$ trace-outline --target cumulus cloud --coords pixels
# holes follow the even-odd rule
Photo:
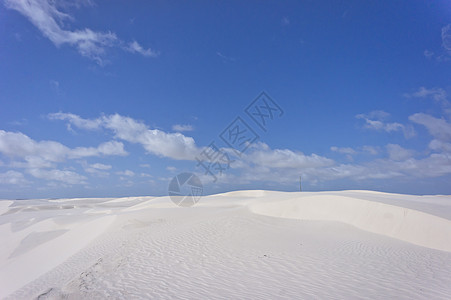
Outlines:
[[[359,163],[339,163],[326,157],[315,154],[306,155],[301,152],[287,149],[272,149],[264,143],[258,143],[249,149],[237,162],[232,163],[232,174],[228,173],[221,177],[221,182],[233,184],[239,183],[248,183],[256,181],[291,185],[299,183],[299,176],[310,183],[330,181],[342,179],[359,180],[377,180],[401,177],[408,178],[425,178],[436,177],[451,174],[451,158],[441,150],[445,149],[451,149],[451,144],[439,143],[431,143],[430,148],[436,149],[441,153],[433,153],[420,159],[414,157],[416,152],[396,144],[386,144],[387,157]],[[348,153],[358,153],[358,151],[347,147],[333,147],[334,151]],[[376,147],[368,146],[359,148],[373,155],[380,153]],[[236,169],[240,171],[238,175],[233,173]],[[204,176],[202,180],[208,180],[208,176]]]
[[[365,145],[365,146],[362,147],[362,151],[368,153],[372,155],[377,155],[379,152],[377,147]]]
[[[127,170],[123,171],[119,171],[115,173],[118,175],[119,175],[131,177],[135,175],[136,174],[132,171],[130,170]]]
[[[123,143],[116,141],[111,141],[100,144],[98,147],[78,147],[71,150],[68,154],[68,158],[80,158],[92,156],[111,155],[126,156],[128,153],[124,149]]]
[[[340,147],[332,146],[330,149],[335,152],[343,154],[345,154],[348,161],[352,161],[354,160],[353,155],[357,154],[357,151],[349,147]]]
[[[412,157],[414,155],[414,151],[406,149],[397,144],[388,144],[386,147],[390,159],[393,160],[398,161],[405,160]]]
[[[29,182],[25,179],[23,174],[19,172],[11,170],[8,171],[4,173],[0,173],[0,184],[11,185],[23,185],[28,183]]]
[[[105,127],[113,131],[117,138],[133,143],[137,143],[142,145],[146,151],[153,154],[180,160],[194,160],[195,156],[200,152],[195,143],[193,138],[185,136],[180,133],[169,133],[156,129],[150,129],[143,123],[130,118],[116,114],[109,116],[103,117]]]
[[[75,159],[100,156],[123,156],[128,154],[124,149],[123,143],[116,141],[111,141],[103,143],[96,147],[82,147],[70,148],[58,142],[52,141],[36,141],[24,134],[19,132],[8,132],[0,129],[0,153],[13,159],[9,166],[16,168],[25,168],[26,172],[34,177],[42,179],[63,182],[69,184],[80,184],[85,183],[85,177],[72,171],[56,169],[57,164],[61,163],[69,159]],[[91,173],[95,173],[103,168],[107,167],[107,165],[97,164],[90,166],[84,166],[86,172]],[[15,176],[17,182],[21,177],[15,173],[9,173]]]
[[[184,125],[176,124],[172,126],[172,130],[179,132],[189,131],[193,131],[194,129],[192,125]]]
[[[19,132],[8,132],[0,129],[0,152],[8,156],[15,157],[19,157],[36,156],[48,161],[55,162],[62,161],[69,150],[67,147],[57,142],[51,141],[46,141],[36,142],[24,134]]]
[[[122,116],[118,114],[104,116],[91,120],[82,118],[77,115],[62,113],[48,115],[52,119],[66,120],[71,125],[84,129],[97,129],[101,127],[113,131],[116,138],[132,143],[141,144],[147,152],[163,157],[167,157],[179,160],[194,160],[195,156],[199,154],[200,150],[196,145],[194,139],[186,136],[180,133],[169,133],[156,129],[150,129],[147,125],[142,122],[129,117]]]
[[[323,166],[318,166],[310,164],[309,167],[297,168],[290,168],[285,165],[281,167],[277,165],[271,167],[258,164],[246,164],[240,168],[242,168],[241,173],[235,177],[228,174],[225,178],[221,177],[221,183],[225,180],[231,183],[241,182],[242,183],[247,183],[255,181],[264,181],[282,184],[291,184],[299,182],[299,176],[311,183],[314,182],[321,182],[346,178],[357,180],[363,179],[371,177],[373,178],[377,177],[388,176],[386,173],[370,172],[369,168],[361,165],[347,164],[336,164],[334,161],[331,165]]]
[[[112,141],[100,144],[98,147],[79,147],[71,149],[58,142],[52,141],[36,141],[24,134],[19,132],[8,132],[0,129],[0,153],[12,157],[24,158],[29,161],[35,161],[36,163],[55,162],[60,162],[68,158],[79,158],[92,156],[109,155],[127,155],[122,143],[117,141]]]
[[[67,170],[50,169],[36,169],[32,168],[27,170],[27,173],[37,178],[46,180],[57,181],[69,184],[85,184],[86,177],[75,172]]]
[[[365,121],[364,128],[375,130],[388,132],[388,133],[400,131],[402,132],[406,138],[410,138],[416,135],[413,127],[395,122],[385,122],[389,115],[387,112],[381,111],[374,111],[367,114],[360,114],[356,115],[356,119],[362,119]]]
[[[301,169],[306,168],[321,167],[334,164],[333,160],[315,154],[307,155],[299,151],[294,151],[287,149],[270,149],[269,146],[263,143],[258,143],[253,151],[245,156],[244,160],[248,161],[256,165],[263,166],[269,168],[281,168],[285,169],[288,168]]]
[[[112,168],[112,167],[113,166],[104,164],[98,163],[94,163],[89,166],[95,169],[102,170],[108,170]]]
[[[415,114],[409,118],[412,122],[426,126],[436,139],[428,145],[433,153],[419,159],[415,158],[416,153],[397,144],[389,144],[385,146],[386,158],[380,158],[366,162],[352,163],[339,163],[327,157],[313,153],[305,154],[300,151],[285,149],[272,149],[265,143],[254,143],[238,158],[231,149],[221,149],[231,155],[231,169],[221,176],[221,182],[235,184],[239,181],[243,183],[255,181],[264,181],[291,184],[298,182],[300,174],[305,179],[311,182],[316,182],[342,179],[361,180],[384,179],[399,177],[422,178],[439,176],[451,174],[451,166],[448,153],[451,131],[447,122],[425,114]],[[85,119],[74,114],[57,113],[49,116],[53,119],[65,120],[69,125],[82,129],[93,130],[105,129],[111,131],[116,139],[142,145],[144,149],[150,153],[164,157],[193,160],[200,152],[201,148],[197,147],[193,139],[180,133],[167,133],[160,130],[150,128],[143,122],[117,114],[97,117],[96,119]],[[390,115],[383,111],[375,111],[368,114],[359,115],[358,119],[364,119],[366,128],[389,132],[403,131],[406,136],[409,126],[398,123],[386,121]],[[348,156],[365,152],[375,156],[382,152],[381,148],[373,146],[365,146],[356,148],[332,146],[331,150]],[[129,170],[117,173],[124,181],[133,176],[134,172]],[[421,89],[415,93],[419,97],[423,95],[434,96]]]
[[[431,135],[443,141],[451,141],[451,123],[449,123],[444,119],[436,118],[428,114],[422,113],[416,113],[408,118],[413,122],[425,126]]]
[[[355,150],[349,147],[339,147],[333,146],[329,149],[332,151],[344,154],[352,155],[358,153]]]
[[[321,167],[301,168],[273,168],[262,166],[247,166],[239,176],[230,180],[233,181],[243,180],[248,182],[255,181],[262,181],[275,182],[285,184],[298,184],[300,174],[303,179],[309,182],[324,182],[342,179],[359,180],[375,180],[395,178],[399,177],[410,178],[432,178],[451,174],[451,161],[450,156],[442,153],[434,153],[422,159],[416,159],[412,157],[413,153],[406,149],[395,147],[390,148],[390,158],[384,159],[378,159],[371,161],[358,164],[353,163],[343,164],[344,163]]]
[[[259,142],[253,144],[248,150],[239,157],[232,149],[226,148],[220,149],[230,155],[231,162],[229,171],[223,173],[220,178],[221,183],[238,184],[249,183],[255,181],[264,181],[288,184],[298,181],[301,174],[305,175],[308,170],[319,169],[334,165],[336,163],[331,159],[315,154],[305,154],[299,151],[295,151],[288,149],[272,149],[265,143]],[[200,173],[199,176],[206,182],[214,179],[208,174]],[[240,173],[237,176],[236,172]]]
[[[59,112],[57,113],[52,113],[48,115],[48,118],[52,120],[63,120],[68,121],[68,125],[72,124],[77,127],[82,129],[91,130],[99,129],[101,126],[101,120],[99,119],[93,119],[95,120],[88,119],[84,119],[77,115],[69,113],[63,113]]]
[[[388,116],[388,113],[381,111],[374,111],[368,114],[360,114],[356,115],[356,118],[365,120],[366,123],[365,123],[364,127],[369,129],[382,130],[388,132],[402,130],[403,126],[402,124],[398,123],[386,123],[382,121]]]
[[[339,153],[344,154],[349,158],[354,155],[364,153],[372,155],[376,155],[379,154],[379,148],[377,147],[365,145],[365,146],[358,147],[354,149],[350,147],[342,147],[332,146],[330,149],[335,152]]]
[[[107,171],[111,169],[113,167],[110,165],[108,165],[100,163],[88,164],[86,161],[82,161],[81,164],[84,169],[84,171],[92,175],[94,175],[100,177],[106,177],[110,174]]]
[[[5,0],[5,6],[10,9],[16,10],[24,16],[35,26],[40,30],[42,34],[52,42],[55,46],[59,47],[62,45],[67,44],[75,47],[81,55],[89,58],[95,61],[99,64],[103,64],[104,61],[103,57],[107,48],[112,47],[120,46],[124,43],[117,38],[116,34],[111,32],[102,32],[94,31],[88,28],[77,30],[68,30],[64,29],[65,22],[74,20],[69,14],[61,11],[56,5],[56,1],[48,0]],[[134,53],[138,53],[147,56],[154,56],[155,52],[150,49],[143,49],[137,42],[133,42],[127,47],[122,47]]]
[[[451,143],[444,142],[436,139],[434,139],[429,143],[429,147],[432,151],[433,150],[445,153],[451,154]]]
[[[343,178],[349,178],[354,180],[377,179],[386,179],[399,177],[410,178],[429,178],[442,176],[451,174],[451,160],[448,154],[442,153],[433,153],[425,157],[418,159],[414,158],[415,151],[404,148],[396,144],[390,144],[386,146],[389,157],[386,159],[379,159],[359,164],[343,164],[322,169],[312,170],[312,174],[331,180]]]

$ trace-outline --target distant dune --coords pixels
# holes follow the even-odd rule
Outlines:
[[[168,298],[211,299],[261,298],[344,299],[356,298],[383,299],[451,299],[451,196],[418,196],[362,191],[316,192],[280,192],[259,190],[255,191],[238,191],[203,197],[193,208],[181,208],[173,204],[168,197],[145,197],[0,201],[0,299],[106,299]]]

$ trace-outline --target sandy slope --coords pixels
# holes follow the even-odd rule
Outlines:
[[[0,201],[0,299],[15,299],[74,299],[87,298],[91,299],[202,298],[232,299],[279,298],[316,299],[320,298],[399,299],[451,299],[451,196],[412,196],[363,191],[292,193],[264,191],[239,191],[205,197],[193,208],[181,208],[174,206],[167,197],[134,197],[115,199],[84,199]]]

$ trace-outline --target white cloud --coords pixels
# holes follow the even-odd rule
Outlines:
[[[388,157],[358,164],[352,163],[340,164],[329,158],[316,154],[306,154],[288,149],[272,149],[264,143],[255,143],[239,158],[234,155],[231,169],[221,176],[220,181],[226,183],[261,181],[275,182],[285,184],[297,183],[301,174],[306,181],[317,182],[347,178],[353,180],[385,179],[399,177],[422,178],[440,176],[451,173],[450,162],[444,151],[449,146],[443,138],[449,127],[436,129],[435,123],[423,118],[417,118],[413,115],[410,119],[416,123],[425,122],[442,138],[437,138],[440,142],[431,142],[429,148],[438,153],[434,153],[421,159],[414,159],[415,152],[394,144],[390,144],[386,146]],[[192,138],[179,133],[168,133],[155,129],[151,129],[141,121],[119,115],[102,116],[92,120],[87,120],[75,115],[59,113],[57,119],[61,119],[76,127],[93,130],[101,128],[110,130],[114,133],[115,138],[133,143],[141,144],[148,152],[161,156],[177,159],[192,159],[199,153],[199,149]],[[413,127],[393,122],[387,122],[389,114],[382,111],[375,111],[358,117],[365,120],[367,128],[389,132],[402,131],[407,136]],[[330,149],[348,156],[364,152],[374,155],[378,155],[381,151],[378,147],[370,146],[365,146],[355,149],[348,147],[335,147]],[[121,178],[128,181],[127,176],[124,172],[120,172]],[[234,153],[229,149],[222,149],[227,153]]]
[[[303,181],[311,182],[323,182],[345,178],[349,178],[354,180],[358,180],[370,178],[383,178],[391,176],[385,172],[377,172],[365,166],[350,164],[336,164],[334,163],[327,166],[320,166],[310,165],[309,167],[297,168],[289,168],[285,166],[281,167],[278,166],[272,167],[261,165],[253,165],[251,164],[244,167],[242,172],[238,177],[226,176],[225,180],[227,180],[231,183],[236,183],[237,181],[246,183],[254,181],[264,181],[282,184],[299,184],[299,176],[302,175]],[[221,183],[225,179],[221,176]]]
[[[371,161],[356,164],[352,163],[345,163],[339,164],[332,160],[315,154],[308,155],[286,149],[270,149],[266,144],[258,143],[242,156],[242,160],[232,163],[232,171],[240,170],[240,174],[226,174],[220,178],[220,182],[231,183],[247,183],[255,181],[264,181],[282,184],[298,184],[300,174],[303,180],[312,183],[342,179],[359,180],[389,179],[398,177],[411,178],[425,178],[441,176],[451,173],[451,158],[445,153],[434,153],[421,159],[414,159],[415,151],[404,148],[396,144],[390,144],[385,147],[389,157],[385,159],[376,159]],[[364,146],[362,150],[374,155],[380,153],[376,147]],[[451,144],[434,144],[430,146],[440,151],[444,148],[451,149]],[[353,152],[348,149],[336,147],[335,151]],[[203,180],[209,180],[208,176],[204,176]]]
[[[87,28],[80,30],[66,30],[63,28],[65,21],[70,21],[74,19],[70,15],[59,10],[56,5],[58,2],[50,0],[5,0],[5,6],[10,9],[16,10],[23,15],[35,26],[40,30],[42,34],[55,44],[58,48],[62,45],[67,44],[75,47],[80,54],[93,60],[100,64],[104,63],[103,57],[105,53],[106,48],[118,46],[124,43],[118,39],[114,32],[97,32]],[[153,52],[148,49],[146,50],[141,48],[138,43],[134,42],[128,47],[135,47],[134,52],[147,56],[152,56]]]
[[[437,102],[438,102],[446,105],[450,103],[447,100],[447,94],[445,90],[441,88],[434,87],[429,89],[424,87],[420,87],[416,92],[409,94],[408,93],[404,94],[405,97],[412,98],[429,98],[429,97],[433,99]]]
[[[96,164],[92,164],[89,166],[95,169],[102,170],[108,170],[112,168],[112,167],[113,166],[104,164],[98,163],[94,163]]]
[[[37,142],[20,132],[8,132],[0,129],[0,152],[11,157],[20,157],[24,158],[28,156],[33,156],[42,158],[44,160],[52,162],[58,162],[63,160],[70,151],[69,148],[57,142],[51,141],[43,141]]]
[[[339,147],[333,146],[329,149],[332,151],[344,154],[352,155],[358,153],[355,150],[349,147]]]
[[[239,159],[231,165],[232,169],[220,177],[220,183],[236,184],[238,182],[244,184],[257,181],[281,184],[298,184],[300,174],[305,181],[310,183],[317,182],[322,182],[341,179],[360,180],[388,179],[397,177],[414,178],[423,178],[434,177],[451,174],[451,162],[450,157],[442,153],[435,153],[422,159],[414,159],[415,151],[407,149],[395,144],[385,146],[389,157],[385,159],[376,159],[371,161],[356,164],[352,163],[345,163],[339,164],[331,159],[315,154],[306,155],[301,152],[287,149],[272,149],[264,143],[256,143]],[[380,151],[374,146],[363,146],[360,150],[375,155]],[[345,148],[333,147],[333,151],[341,151],[345,154],[358,152],[351,148]],[[202,179],[206,182],[213,179],[201,172]],[[441,145],[436,147],[447,147],[451,145]]]
[[[306,155],[301,152],[295,152],[288,149],[276,149],[272,151],[254,151],[250,157],[249,155],[249,160],[258,165],[263,166],[270,168],[292,168],[296,169],[307,168],[321,167],[327,165],[333,164],[333,160],[314,154]]]
[[[236,182],[237,180],[250,181],[262,181],[275,182],[283,184],[297,184],[301,174],[304,182],[320,182],[331,181],[341,179],[359,180],[387,179],[399,177],[410,178],[426,178],[437,177],[451,174],[451,160],[449,155],[441,154],[433,154],[422,159],[416,159],[409,156],[393,150],[391,159],[379,159],[365,163],[359,164],[337,164],[330,166],[306,168],[272,168],[248,166],[238,178],[233,178],[230,182]]]
[[[109,173],[107,172],[106,171],[111,169],[112,167],[113,166],[99,163],[89,164],[85,161],[82,161],[81,164],[83,167],[85,172],[94,175],[101,177],[105,177],[109,176]]]
[[[416,113],[408,118],[413,122],[420,124],[426,127],[431,135],[443,141],[451,141],[451,124],[446,121],[447,120],[436,118],[430,115],[422,113]]]
[[[402,130],[403,126],[402,124],[398,123],[385,123],[384,120],[389,114],[383,111],[374,111],[368,114],[360,114],[356,115],[356,118],[365,120],[366,123],[365,123],[364,127],[370,129],[378,130],[382,130],[388,132]]]
[[[366,145],[362,147],[362,151],[366,152],[372,155],[377,155],[379,152],[377,148],[373,146],[370,146]]]
[[[116,172],[117,175],[121,175],[131,177],[135,175],[136,174],[132,171],[130,170],[126,170],[124,171],[120,171]]]
[[[293,168],[297,169],[318,167],[322,167],[334,164],[333,160],[314,154],[306,155],[301,152],[295,152],[288,149],[269,149],[266,144],[261,143],[260,149],[252,151],[250,154],[246,154],[246,158],[245,159],[257,165],[263,166],[269,168]]]
[[[307,155],[299,151],[294,151],[287,149],[271,149],[267,144],[259,142],[254,144],[244,153],[238,158],[232,149],[220,149],[232,156],[229,158],[233,161],[230,165],[231,169],[220,176],[220,182],[232,184],[242,183],[249,183],[253,181],[264,181],[288,184],[298,181],[301,174],[305,175],[312,170],[321,169],[332,166],[336,163],[333,160],[316,154]],[[201,173],[199,175],[204,182],[212,181],[212,177],[204,172],[204,169],[200,168]],[[226,167],[226,163],[221,167]],[[236,172],[240,173],[237,176]]]
[[[239,178],[230,176],[226,180],[235,181],[239,179],[245,182],[258,181],[263,181],[276,182],[284,184],[290,184],[297,183],[301,174],[304,180],[311,182],[326,181],[347,178],[354,180],[385,179],[403,176],[424,177],[435,176],[446,173],[447,167],[439,166],[440,171],[433,171],[433,167],[428,167],[427,172],[420,172],[431,158],[426,158],[429,160],[417,160],[413,159],[414,151],[405,149],[398,145],[387,145],[387,150],[391,159],[379,159],[365,163],[357,164],[338,164],[330,159],[313,154],[307,156],[287,149],[280,150],[280,149],[273,150],[265,145],[260,145],[257,151],[257,159],[254,159],[254,152],[250,152],[248,156],[243,158],[244,162],[239,166],[244,170]],[[362,150],[374,155],[378,154],[377,148],[370,146],[363,146]],[[358,152],[351,148],[345,148],[334,147],[335,151],[341,151],[345,154],[354,153]],[[297,158],[292,155],[280,155],[280,153],[291,153],[298,153]],[[258,152],[267,152],[263,156]],[[300,163],[302,157],[305,161]],[[437,165],[438,158],[435,162]],[[439,163],[443,164],[444,160]]]
[[[125,156],[129,154],[124,150],[123,143],[116,141],[110,141],[100,144],[97,148],[91,147],[78,147],[71,150],[68,154],[68,158],[79,158],[92,156],[109,155]]]
[[[390,115],[383,111],[374,111],[368,114],[360,114],[356,115],[356,119],[363,119],[365,122],[364,128],[375,130],[388,132],[389,133],[398,131],[402,131],[406,138],[410,138],[416,135],[413,127],[404,125],[396,122],[389,123],[384,120]]]
[[[64,120],[69,122],[69,124],[72,124],[77,127],[83,129],[92,130],[99,129],[102,123],[100,119],[96,119],[92,120],[88,119],[84,119],[74,114],[67,113],[63,113],[59,112],[60,113],[52,113],[48,115],[49,119],[54,120]]]
[[[388,144],[386,147],[390,159],[393,160],[398,161],[405,160],[412,157],[414,155],[414,151],[406,149],[397,144]]]
[[[451,143],[448,143],[435,139],[429,143],[429,148],[433,150],[438,151],[445,153],[451,153]]]
[[[449,155],[440,153],[435,153],[424,159],[415,161],[414,162],[416,166],[415,172],[411,174],[416,177],[437,177],[449,174],[451,174],[451,159]]]
[[[339,147],[333,146],[329,149],[331,149],[331,151],[337,152],[343,154],[345,154],[346,158],[348,161],[352,161],[354,160],[353,155],[357,154],[357,151],[349,147]]]
[[[184,125],[176,124],[172,126],[172,130],[179,132],[189,131],[193,131],[194,129],[192,125]]]
[[[50,180],[54,181],[58,181],[69,184],[85,184],[86,177],[72,171],[65,170],[51,169],[52,170],[44,169],[36,169],[32,168],[27,170],[28,173],[33,176],[40,179]]]
[[[194,139],[179,133],[167,133],[157,129],[149,129],[144,123],[136,121],[131,118],[121,116],[117,114],[106,117],[103,117],[105,127],[112,130],[115,134],[117,138],[133,143],[139,143],[150,153],[160,156],[168,157],[180,160],[193,160],[200,151],[196,146]]]
[[[111,155],[118,155],[123,156],[128,154],[124,149],[123,143],[116,141],[111,141],[100,144],[98,147],[79,147],[71,149],[58,142],[52,141],[35,141],[24,134],[19,132],[8,132],[0,129],[0,153],[12,157],[17,157],[22,158],[30,162],[45,164],[45,163],[60,162],[66,159],[79,158],[92,156]]]
[[[75,159],[94,156],[117,155],[127,155],[121,142],[115,141],[111,141],[100,144],[98,147],[78,147],[72,149],[54,141],[35,141],[24,134],[19,132],[7,132],[0,129],[0,153],[8,156],[13,159],[9,166],[16,168],[25,168],[26,172],[37,178],[60,181],[69,184],[79,184],[84,183],[85,177],[74,172],[70,171],[55,169],[58,163],[61,163],[68,159]],[[100,174],[99,169],[108,165],[95,164],[92,166],[83,165],[86,172]],[[101,175],[105,175],[104,171]]]
[[[97,148],[97,150],[100,155],[111,155],[124,156],[128,154],[124,149],[124,147],[123,143],[116,141],[110,141],[100,144]]]
[[[57,163],[49,161],[38,156],[27,156],[23,158],[23,161],[15,161],[11,162],[10,166],[16,168],[55,168]]]
[[[153,49],[147,48],[149,49],[144,49],[138,42],[134,41],[130,43],[129,43],[127,47],[125,47],[126,50],[132,53],[138,53],[144,56],[153,57],[155,57],[159,55],[159,53],[152,50]]]
[[[28,182],[24,177],[22,173],[16,171],[10,170],[4,173],[0,173],[0,184],[13,185],[23,185],[28,183]]]
[[[200,153],[200,149],[198,149],[193,138],[184,135],[180,133],[169,133],[156,129],[151,129],[142,122],[134,119],[117,114],[101,117],[93,120],[85,119],[73,114],[58,113],[57,116],[50,114],[49,117],[54,119],[65,120],[70,124],[83,129],[96,129],[102,127],[113,131],[116,138],[132,143],[141,144],[147,152],[160,156],[172,158],[178,160],[194,160],[196,156]],[[85,124],[96,124],[88,126]]]
[[[174,172],[178,169],[177,168],[173,166],[170,166],[166,167],[167,170],[173,172]]]

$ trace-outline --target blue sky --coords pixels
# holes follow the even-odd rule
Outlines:
[[[362,189],[415,194],[451,194],[451,3],[446,1],[181,1],[98,1],[2,0],[0,9],[0,198],[81,197],[149,195],[166,195],[168,184],[172,177],[182,172],[195,172],[202,180],[206,194],[241,189],[298,190],[301,174],[304,191]],[[239,116],[256,138],[240,139],[244,152],[238,152],[220,136],[245,127],[234,122]],[[259,108],[262,115],[252,115],[266,123],[263,129],[244,110],[250,105],[255,114]],[[215,150],[216,160],[205,156],[208,150]],[[258,98],[263,90],[269,98]],[[281,110],[268,110],[276,104]]]

